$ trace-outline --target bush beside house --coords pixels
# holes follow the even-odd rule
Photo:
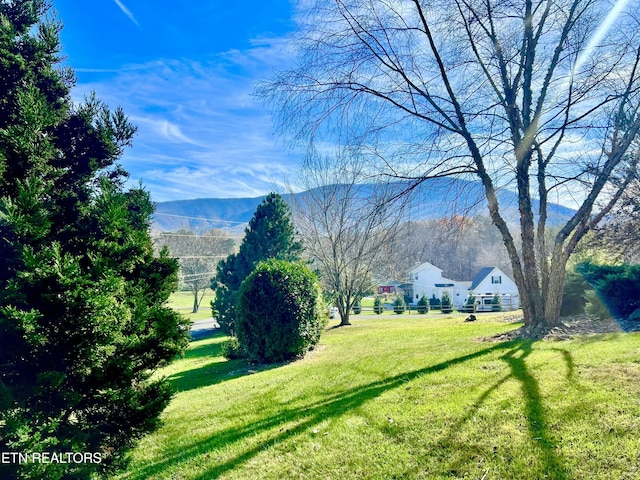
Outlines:
[[[396,297],[396,298],[393,305],[394,307],[394,311],[396,314],[400,314],[404,312],[406,309],[406,304],[403,297]]]
[[[382,297],[378,296],[376,296],[374,300],[373,310],[375,314],[380,314],[383,312],[384,308],[383,304]]]
[[[417,310],[419,314],[426,314],[429,310],[429,302],[425,295],[424,295],[418,300],[417,305]]]
[[[441,305],[441,312],[444,314],[452,313],[453,309],[452,303],[450,295],[446,292],[442,294]]]

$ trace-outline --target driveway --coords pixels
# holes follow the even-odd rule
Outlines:
[[[207,319],[196,321],[192,323],[191,328],[191,336],[192,340],[195,340],[209,336],[216,332],[219,327],[218,323],[212,318],[207,318]]]

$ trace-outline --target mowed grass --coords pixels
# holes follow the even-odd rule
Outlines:
[[[212,314],[211,309],[210,302],[216,298],[212,290],[208,289],[205,293],[197,313],[192,313],[194,300],[193,293],[185,291],[174,292],[169,299],[168,305],[186,318],[192,321],[202,320],[207,318],[211,318]]]
[[[119,478],[134,479],[386,479],[409,478],[434,479],[640,479],[640,335],[623,333],[582,337],[563,342],[543,341],[484,342],[476,340],[519,327],[501,320],[502,314],[482,314],[475,323],[463,323],[464,314],[440,315],[352,318],[353,326],[326,330],[319,347],[302,360],[283,365],[253,366],[240,361],[227,361],[220,356],[221,335],[193,343],[186,356],[163,371],[179,391],[162,416],[165,426],[139,443],[128,471]]]

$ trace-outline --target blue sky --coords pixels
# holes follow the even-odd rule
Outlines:
[[[127,149],[122,162],[135,185],[140,179],[156,201],[212,197],[220,198],[261,196],[277,188],[284,178],[295,170],[301,155],[291,151],[275,133],[269,110],[253,94],[255,83],[271,77],[274,72],[289,65],[292,60],[286,49],[286,37],[295,27],[292,17],[292,6],[288,0],[247,0],[240,2],[213,0],[190,0],[186,2],[134,0],[97,0],[90,2],[75,0],[54,0],[54,8],[64,25],[61,35],[65,62],[75,70],[78,80],[72,96],[77,102],[92,90],[111,107],[122,106],[130,119],[139,129],[132,148]]]

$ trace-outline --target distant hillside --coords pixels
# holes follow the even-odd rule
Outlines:
[[[238,229],[243,229],[245,225],[251,218],[257,207],[264,197],[244,198],[221,199],[213,198],[159,202],[153,217],[154,221],[152,228],[161,231],[175,231],[181,229],[199,231],[213,228]]]
[[[180,229],[187,229],[195,231],[201,231],[213,228],[222,228],[242,231],[264,197],[254,198],[240,198],[220,199],[214,198],[172,201],[158,203],[155,215],[153,229],[160,231],[174,231]],[[435,179],[424,182],[412,192],[406,214],[407,218],[415,221],[446,217],[456,214],[473,216],[489,214],[481,183],[455,179]],[[517,197],[514,192],[504,189],[498,192],[502,213],[509,222],[518,220]],[[552,203],[549,207],[549,225],[556,225],[564,222],[574,213],[572,209]],[[372,184],[361,185],[361,196],[369,195],[376,186]],[[403,184],[398,183],[398,190],[403,189]],[[288,194],[282,196],[286,201],[290,198]],[[292,195],[305,195],[305,192]]]

